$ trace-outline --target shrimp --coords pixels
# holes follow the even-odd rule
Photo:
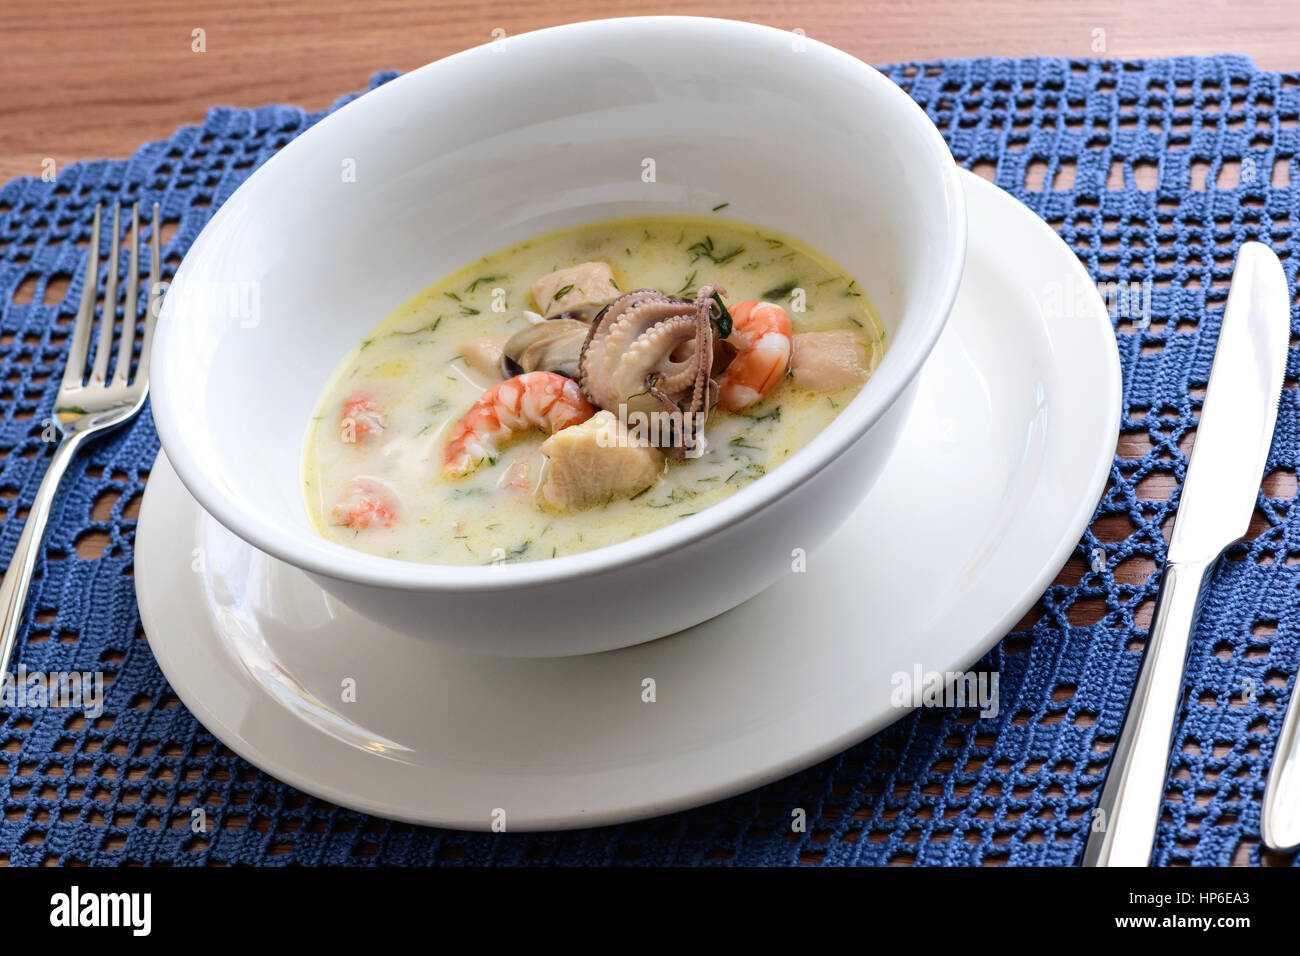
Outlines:
[[[343,401],[339,425],[341,440],[346,444],[360,444],[365,442],[368,437],[382,433],[385,427],[384,419],[381,413],[375,409],[372,399],[366,394],[358,392],[351,395]]]
[[[531,426],[555,433],[566,427],[586,421],[598,410],[583,395],[577,383],[553,372],[533,371],[504,381],[486,390],[456,426],[445,452],[444,473],[452,477],[468,474],[485,461],[494,458],[501,443],[515,433]]]
[[[531,470],[530,463],[526,460],[521,460],[513,463],[504,473],[498,482],[498,486],[508,495],[519,498],[526,497],[531,487]]]
[[[791,356],[792,330],[790,319],[781,307],[770,302],[749,300],[730,307],[734,330],[726,341],[740,350],[719,380],[719,402],[725,408],[734,412],[742,411],[759,400],[777,384],[786,373]]]
[[[353,480],[345,489],[332,511],[335,523],[358,531],[366,529],[377,523],[390,528],[398,512],[392,492],[382,483],[370,478],[360,477]]]

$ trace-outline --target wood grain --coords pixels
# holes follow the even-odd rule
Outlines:
[[[490,39],[496,27],[511,35],[554,24],[606,17],[645,14],[693,14],[735,18],[803,31],[874,63],[946,57],[1047,55],[1131,57],[1241,52],[1270,69],[1300,68],[1300,22],[1293,0],[1188,3],[1183,0],[1054,0],[1050,3],[1015,0],[910,0],[904,3],[875,0],[721,0],[709,4],[578,0],[511,0],[490,4],[445,0],[288,0],[276,3],[230,0],[184,5],[168,0],[141,0],[128,4],[86,0],[7,0],[0,35],[0,178],[39,174],[47,156],[60,165],[79,159],[129,156],[140,143],[167,137],[178,125],[200,122],[209,106],[285,102],[316,109],[364,86],[373,71],[390,68],[406,70]],[[205,30],[206,52],[192,52],[193,30]],[[1105,53],[1093,51],[1097,30],[1104,31]]]

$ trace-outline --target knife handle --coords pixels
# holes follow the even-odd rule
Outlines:
[[[1300,681],[1298,676],[1293,685],[1282,730],[1277,742],[1268,776],[1262,809],[1261,836],[1266,846],[1279,852],[1288,852],[1300,846],[1300,701],[1297,697]]]
[[[1170,751],[1183,692],[1185,666],[1192,632],[1213,562],[1168,563],[1162,575],[1157,604],[1134,691],[1112,754],[1083,858],[1083,866],[1148,866],[1165,792]]]

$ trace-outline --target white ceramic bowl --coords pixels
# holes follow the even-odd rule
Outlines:
[[[325,119],[256,171],[213,217],[183,261],[165,301],[152,356],[153,413],[167,455],[189,490],[209,513],[253,546],[309,573],[334,596],[380,623],[445,644],[496,655],[559,656],[608,650],[664,636],[732,608],[790,572],[797,553],[812,551],[859,503],[883,466],[908,410],[918,373],[945,323],[961,276],[966,240],[965,205],[954,166],[940,135],[906,94],[859,60],[808,38],[739,21],[670,17],[598,21],[547,29],[453,55],[382,86]],[[323,539],[310,526],[299,481],[303,435],[319,393],[344,355],[397,306],[453,269],[514,242],[581,222],[641,214],[704,214],[724,201],[730,216],[793,235],[833,258],[854,276],[882,317],[891,345],[875,376],[832,424],[787,462],[718,505],[650,534],[592,552],[500,567],[431,566],[366,555]],[[654,182],[645,182],[646,159],[654,160]]]

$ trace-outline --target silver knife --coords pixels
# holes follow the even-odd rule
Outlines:
[[[1300,677],[1293,688],[1282,730],[1277,743],[1266,786],[1262,814],[1262,838],[1268,848],[1282,852],[1288,852],[1300,846],[1300,703],[1297,699],[1296,690],[1300,683]]]
[[[1111,760],[1083,856],[1084,866],[1148,866],[1160,815],[1175,725],[1182,698],[1187,651],[1205,587],[1221,552],[1247,532],[1270,447],[1284,378],[1290,334],[1290,307],[1286,277],[1276,256],[1266,245],[1247,241],[1238,253],[1211,373],[1173,529],[1156,608],[1135,688]]]

